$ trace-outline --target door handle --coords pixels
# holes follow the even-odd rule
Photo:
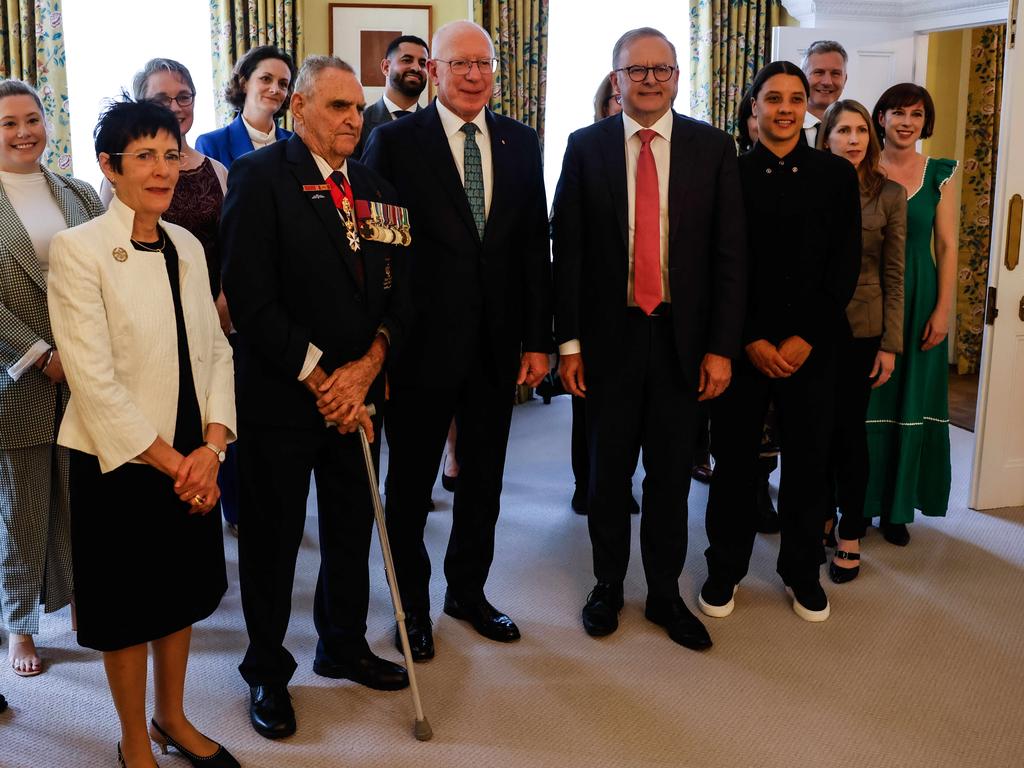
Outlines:
[[[1022,220],[1022,212],[1024,212],[1024,201],[1020,194],[1014,194],[1010,200],[1008,214],[1008,226],[1004,262],[1006,268],[1010,271],[1014,270],[1019,263]]]

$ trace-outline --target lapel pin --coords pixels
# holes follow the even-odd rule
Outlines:
[[[120,262],[125,262],[128,257],[127,251],[122,247],[117,247],[112,250],[112,255],[115,261]]]

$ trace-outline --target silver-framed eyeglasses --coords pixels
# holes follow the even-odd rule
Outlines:
[[[147,101],[157,104],[169,109],[172,102],[176,102],[179,107],[187,107],[194,103],[195,94],[190,92],[182,92],[177,95],[172,97],[165,94],[160,94],[147,99]]]
[[[678,68],[674,66],[663,64],[651,66],[634,65],[615,69],[616,72],[626,72],[630,80],[634,82],[643,82],[646,78],[648,72],[653,72],[656,82],[667,82]]]
[[[127,152],[109,153],[121,157],[131,156],[144,165],[155,165],[160,157],[169,165],[180,165],[183,159],[183,153],[176,150],[171,150],[166,152],[161,155],[155,150],[151,149],[147,149],[136,152]]]
[[[481,74],[490,73],[494,73],[497,69],[498,61],[495,57],[490,59],[476,60],[449,60],[433,59],[436,61],[447,63],[452,73],[459,76],[463,76],[468,75],[472,68],[476,66]]]

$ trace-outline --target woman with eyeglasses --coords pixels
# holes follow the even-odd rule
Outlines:
[[[201,135],[196,143],[197,150],[220,161],[225,167],[230,168],[233,161],[243,155],[289,137],[291,132],[277,126],[276,120],[284,116],[287,110],[296,74],[295,65],[290,55],[271,45],[262,45],[251,49],[237,61],[224,97],[237,111],[237,117],[226,127]]]
[[[594,101],[594,122],[616,115],[622,112],[621,101],[621,95],[614,90],[613,85],[613,79],[606,74],[603,78],[595,94]]]
[[[62,367],[63,351],[54,342],[47,305],[47,279],[50,239],[59,231],[85,222],[104,212],[95,191],[82,181],[50,172],[40,161],[48,142],[43,105],[35,90],[19,80],[0,81],[0,345],[0,623],[9,633],[8,660],[15,674],[28,678],[44,671],[33,637],[39,630],[40,604],[48,614],[69,605],[73,592],[69,524],[68,451],[55,445],[57,430],[69,395]]]
[[[199,767],[232,768],[239,764],[225,749],[199,732],[185,716],[183,698],[192,625],[214,612],[227,587],[221,525],[210,513],[218,501],[217,475],[227,443],[234,438],[235,416],[231,352],[211,300],[205,255],[201,243],[185,229],[160,218],[171,204],[181,165],[180,121],[168,110],[149,101],[112,103],[101,117],[94,134],[99,167],[116,192],[105,215],[54,237],[50,251],[49,305],[54,333],[72,394],[57,441],[70,449],[72,496],[71,533],[79,644],[102,652],[107,679],[122,730],[117,755],[122,767],[155,767],[150,738],[164,751],[171,746]],[[154,664],[155,709],[147,734],[146,702],[148,648],[152,645]]]

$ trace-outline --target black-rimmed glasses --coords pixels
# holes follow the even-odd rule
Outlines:
[[[646,78],[648,72],[653,72],[655,80],[659,82],[667,82],[678,68],[674,66],[667,65],[663,65],[648,66],[634,65],[615,69],[616,72],[626,72],[630,80],[634,82],[643,82]]]
[[[172,101],[177,103],[181,107],[187,107],[194,103],[195,93],[181,93],[176,96],[172,97],[162,94],[147,99],[147,101],[157,104],[166,108],[170,108]]]
[[[435,61],[447,63],[453,74],[460,76],[468,75],[472,68],[476,66],[481,74],[488,73],[493,73],[497,70],[498,61],[495,57],[490,59],[476,60],[449,60],[433,59]]]

